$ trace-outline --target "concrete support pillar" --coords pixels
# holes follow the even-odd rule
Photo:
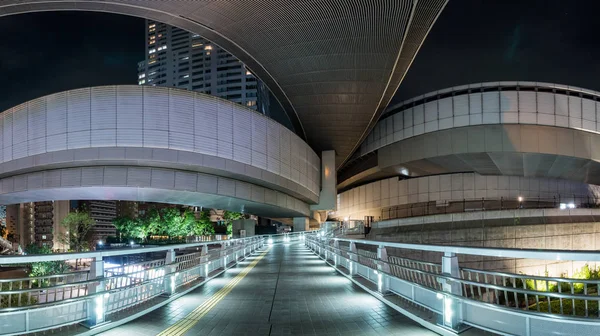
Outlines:
[[[307,217],[297,217],[293,218],[293,231],[295,232],[308,231],[309,229],[309,218]]]
[[[175,291],[176,287],[176,276],[177,278],[176,270],[176,266],[174,265],[176,260],[176,252],[172,249],[167,251],[165,259],[165,265],[164,296],[168,296],[172,295]]]
[[[335,150],[321,151],[321,186],[319,198],[319,203],[310,206],[310,209],[314,211],[319,210],[336,210],[337,204],[337,178],[335,162]]]
[[[100,294],[91,297],[87,303],[87,320],[81,324],[90,329],[105,323],[105,315],[106,305],[105,300],[108,296],[104,294]],[[88,295],[92,295],[98,293],[102,293],[105,291],[104,272],[104,265],[102,257],[96,257],[91,261],[89,276],[89,280],[98,280],[88,285]]]
[[[461,302],[448,295],[444,295],[442,299],[444,300],[442,321],[440,324],[447,328],[451,329],[457,332],[464,330],[464,326],[461,325],[462,315],[462,309]],[[454,253],[446,252],[442,258],[442,274],[449,277],[460,278],[460,272],[457,255]],[[442,285],[443,291],[453,295],[462,296],[462,289],[459,282],[442,279]]]
[[[377,266],[378,270],[377,269],[378,290],[381,294],[385,294],[389,293],[389,278],[388,274],[390,273],[390,268],[388,263],[389,261],[386,248],[384,246],[380,245],[377,250],[377,254],[378,262]]]

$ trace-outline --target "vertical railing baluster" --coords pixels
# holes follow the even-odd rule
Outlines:
[[[559,297],[560,307],[560,313],[561,315],[564,314],[563,307],[563,298],[561,297]],[[557,282],[558,287],[558,291],[560,295],[562,292],[562,287],[560,282]]]

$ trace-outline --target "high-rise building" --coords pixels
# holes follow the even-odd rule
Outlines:
[[[66,250],[69,246],[64,246],[60,238],[63,234],[65,230],[61,225],[62,220],[66,217],[70,210],[69,205],[69,201],[48,201],[44,202],[33,202],[18,204],[7,206],[7,229],[9,234],[11,234],[11,241],[17,242],[23,247],[33,244],[40,246],[47,246],[55,250]]]
[[[116,236],[116,229],[113,223],[114,220],[117,216],[117,201],[91,200],[83,202],[91,218],[95,220],[95,225],[92,227],[91,234],[93,240],[103,240],[110,236]]]
[[[211,42],[197,35],[163,23],[146,20],[146,59],[138,64],[138,84],[143,85],[173,87],[205,93],[239,103],[267,115],[269,114],[269,93],[265,86],[258,80],[244,64],[232,55]]]

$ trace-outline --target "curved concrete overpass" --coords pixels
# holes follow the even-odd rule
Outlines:
[[[457,87],[418,97],[391,108],[362,145],[361,152],[355,155],[354,172],[351,164],[338,187],[345,189],[357,184],[391,176],[404,175],[412,177],[461,172],[474,172],[484,175],[505,175],[567,179],[600,185],[600,116],[600,93],[589,90],[553,84],[524,82],[496,82]]]
[[[287,112],[297,132],[317,150],[336,150],[338,166],[351,154],[378,119],[398,87],[430,29],[448,0],[430,0],[426,1],[398,0],[253,1],[133,0],[1,0],[0,5],[0,16],[32,12],[66,10],[99,11],[143,17],[176,26],[198,34],[214,42],[240,59],[269,87]]]
[[[308,204],[318,203],[320,160],[308,145],[292,132],[270,119],[241,105],[211,96],[183,90],[140,86],[104,86],[67,91],[36,99],[10,109],[0,115],[0,182],[2,186],[0,202],[6,204],[32,201],[86,198],[156,201],[211,206],[218,201],[219,207],[271,216],[308,215]]]

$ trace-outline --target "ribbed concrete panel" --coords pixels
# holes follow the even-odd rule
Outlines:
[[[185,164],[193,170],[213,173],[218,170],[230,177],[232,173],[238,178],[251,180],[277,190],[287,190],[297,197],[314,201],[318,199],[320,175],[320,161],[316,153],[301,139],[283,126],[241,105],[206,95],[165,88],[126,86],[108,86],[83,89],[51,95],[23,104],[0,115],[2,157],[0,163],[5,176],[18,173],[18,169],[41,170],[46,165],[53,168],[66,166],[97,165],[97,160],[109,160],[123,164],[130,160],[152,167],[158,163],[160,167]],[[268,171],[276,175],[272,178],[262,175]],[[37,156],[51,154],[46,160]],[[16,164],[21,157],[24,164]]]
[[[440,202],[444,203],[481,200],[488,199],[514,201],[520,196],[530,200],[539,198],[543,200],[559,199],[563,202],[573,202],[573,196],[596,198],[600,197],[600,186],[585,184],[585,183],[547,178],[540,178],[509,176],[484,176],[474,173],[459,173],[439,176],[422,177],[406,180],[400,180],[396,177],[374,182],[342,192],[338,196],[338,208],[335,215],[339,218],[348,217],[352,219],[361,219],[365,216],[372,216],[379,217],[383,208],[422,202]],[[393,191],[399,190],[399,197],[385,189],[393,185]],[[356,195],[361,193],[364,188],[367,197],[357,199]]]
[[[564,91],[565,87],[554,84],[527,82],[498,82],[494,83],[475,84],[458,88],[436,91],[404,102],[390,108],[384,117],[373,130],[361,146],[360,152],[355,157],[367,154],[389,144],[423,134],[445,129],[484,124],[522,124],[556,126],[567,128],[582,129],[589,132],[598,133],[598,109],[600,93],[573,87],[567,87],[568,93]],[[555,93],[551,92],[535,92],[536,88],[540,90],[549,90],[557,87],[561,89]],[[394,124],[393,130],[386,126],[390,121]],[[422,128],[421,110],[425,111]],[[443,94],[451,96],[436,99]]]
[[[9,204],[50,200],[86,199],[129,200],[156,202],[167,202],[200,206],[252,213],[270,217],[287,217],[308,216],[310,213],[308,204],[282,193],[252,184],[216,176],[169,169],[155,169],[123,166],[119,167],[98,166],[91,168],[86,167],[80,168],[58,169],[50,171],[23,174],[0,179],[0,204]],[[275,202],[279,198],[281,202]]]

